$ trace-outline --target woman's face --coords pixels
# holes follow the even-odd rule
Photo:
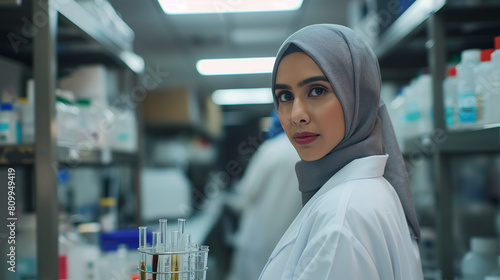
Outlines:
[[[302,160],[309,161],[317,160],[323,157],[339,144],[345,134],[345,126],[343,110],[333,88],[320,68],[308,55],[302,52],[295,52],[284,57],[279,64],[276,75],[275,95],[278,100],[278,115],[285,132],[298,153]]]

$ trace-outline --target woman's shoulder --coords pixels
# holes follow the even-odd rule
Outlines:
[[[370,178],[345,182],[330,189],[314,199],[311,203],[309,213],[307,219],[314,224],[311,228],[322,228],[335,225],[348,226],[348,224],[360,220],[367,220],[371,221],[373,217],[388,211],[399,211],[398,203],[400,203],[396,194],[392,186],[382,177],[378,178]]]

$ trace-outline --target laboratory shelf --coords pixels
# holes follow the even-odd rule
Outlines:
[[[0,145],[0,166],[25,165],[30,165],[34,163],[34,145],[24,144],[22,145]]]
[[[103,165],[124,163],[131,164],[138,162],[138,153],[119,151],[92,149],[92,150],[81,148],[66,146],[58,146],[56,149],[56,156],[58,163],[68,167],[75,167],[81,165]],[[22,144],[18,145],[0,145],[0,165],[8,166],[9,165],[30,165],[34,163],[35,153],[35,146],[31,144]]]
[[[382,60],[394,50],[412,38],[413,35],[424,29],[426,21],[432,13],[439,10],[446,4],[446,0],[417,0],[384,32],[379,37],[376,44],[372,45],[374,51],[378,58]]]
[[[58,215],[57,178],[55,170],[58,166],[77,166],[90,164],[98,166],[126,162],[133,168],[133,187],[136,194],[138,210],[136,220],[140,219],[140,152],[131,154],[113,151],[87,150],[83,147],[62,147],[56,137],[56,112],[54,103],[58,77],[63,73],[83,64],[102,64],[125,72],[142,73],[145,67],[143,59],[133,52],[133,32],[122,32],[118,30],[128,30],[125,26],[121,29],[102,23],[103,16],[96,16],[100,11],[90,12],[74,0],[17,1],[13,0],[0,0],[2,2],[0,13],[0,54],[3,58],[26,65],[26,75],[33,76],[35,83],[35,94],[34,106],[35,114],[36,145],[9,145],[0,147],[1,164],[32,164],[34,187],[32,197],[37,214],[35,223],[45,225],[37,228],[36,236],[37,252],[37,279],[58,279]]]
[[[145,67],[144,60],[132,51],[133,38],[126,38],[117,32],[106,26],[74,0],[65,0],[58,4],[54,1],[52,5],[57,11],[59,16],[57,22],[57,50],[59,66],[72,66],[84,63],[101,63],[129,69],[136,73],[142,73]],[[4,6],[0,11],[0,37],[8,39],[0,41],[0,55],[23,63],[28,66],[32,65],[34,48],[33,37],[39,33],[39,26],[46,24],[44,20],[48,15],[43,11],[35,18],[39,21],[34,21],[31,16],[33,5],[38,5],[38,1],[23,1],[21,6]]]
[[[14,6],[18,5],[17,6],[21,5],[22,0],[0,0],[0,7],[5,6]]]
[[[370,45],[379,59],[382,79],[406,84],[424,70],[432,76],[434,128],[431,133],[406,140],[403,144],[403,155],[407,161],[417,157],[426,157],[432,160],[433,174],[433,183],[436,187],[437,207],[436,215],[437,250],[439,269],[443,279],[455,279],[457,273],[454,262],[455,242],[454,238],[453,201],[454,191],[451,175],[451,162],[454,157],[466,154],[491,153],[500,153],[500,125],[483,126],[473,129],[447,130],[445,125],[442,83],[445,77],[446,67],[455,56],[459,58],[462,50],[474,48],[485,49],[494,47],[494,37],[499,36],[500,24],[500,2],[492,4],[464,4],[464,1],[444,0],[417,0]]]
[[[56,150],[56,155],[59,163],[68,167],[76,167],[82,165],[105,165],[123,163],[134,163],[138,161],[138,157],[137,153],[119,151],[115,151],[107,149],[89,149],[66,146],[59,146]]]
[[[466,153],[500,152],[500,127],[497,125],[489,127],[483,127],[475,129],[466,130],[448,131],[447,140],[441,144],[439,148],[441,152],[450,154],[451,153],[455,154]]]
[[[429,67],[428,58],[430,48],[434,46],[436,42],[429,40],[429,18],[434,15],[438,15],[443,20],[447,39],[443,42],[449,55],[459,55],[462,50],[473,48],[493,48],[493,37],[497,36],[500,25],[498,18],[500,11],[500,4],[478,5],[457,5],[452,1],[438,0],[440,1],[418,0],[387,28],[371,46],[379,60],[382,71],[381,73],[384,80],[409,80],[415,76],[424,69]]]
[[[144,128],[148,135],[166,137],[174,135],[194,135],[203,137],[215,142],[218,138],[210,133],[203,124],[190,123],[163,123],[148,123],[144,124]]]
[[[404,145],[401,152],[405,158],[409,159],[413,159],[432,156],[437,150],[438,145],[436,143],[438,142],[435,137],[430,134],[426,134],[420,136],[414,137],[404,140]]]

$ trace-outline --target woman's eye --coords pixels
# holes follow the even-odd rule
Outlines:
[[[325,93],[326,91],[325,89],[320,87],[315,87],[317,88],[313,88],[310,93],[311,96],[319,96]]]
[[[289,92],[282,92],[278,94],[278,100],[281,102],[285,102],[289,101],[293,99],[293,95]]]

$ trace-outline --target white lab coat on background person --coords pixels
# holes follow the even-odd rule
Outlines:
[[[302,208],[301,199],[294,167],[296,162],[301,160],[284,132],[274,137],[263,142],[252,157],[242,179],[236,187],[237,196],[230,203],[230,207],[242,213],[239,227],[237,231],[234,243],[235,248],[228,280],[257,280],[272,251],[293,220]]]
[[[264,280],[292,279],[331,280],[418,280],[423,279],[418,246],[415,240],[410,237],[410,231],[399,198],[391,184],[382,176],[388,155],[366,157],[354,160],[339,171],[308,201],[274,249],[259,279]]]

